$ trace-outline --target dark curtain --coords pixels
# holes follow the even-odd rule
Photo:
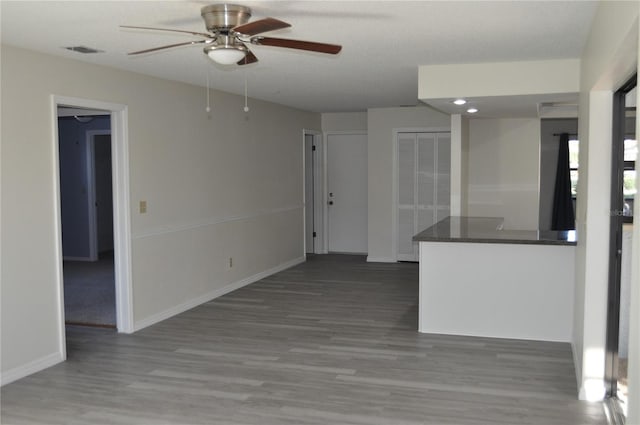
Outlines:
[[[559,147],[554,196],[552,220],[552,230],[573,230],[575,227],[575,219],[571,188],[569,157],[569,133],[561,133],[559,140]]]

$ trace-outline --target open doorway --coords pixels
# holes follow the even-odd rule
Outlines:
[[[111,120],[109,111],[83,110],[60,107],[58,111],[58,133],[62,234],[65,324],[116,328],[114,248],[113,237],[113,212],[111,138]]]
[[[636,167],[638,152],[637,138],[635,133],[637,76],[634,76],[614,94],[612,153],[612,169],[609,271],[609,283],[607,325],[606,379],[608,384],[607,395],[618,402],[614,406],[617,412],[626,417],[628,387],[627,387],[630,305],[631,266],[632,262],[631,242],[634,223],[633,207],[637,191],[636,182]]]
[[[65,304],[65,294],[64,275],[67,270],[66,261],[72,260],[86,264],[104,259],[109,266],[105,267],[114,277],[104,279],[112,282],[111,324],[120,332],[129,333],[134,331],[132,304],[131,271],[131,245],[127,122],[127,106],[85,99],[58,96],[54,95],[52,99],[55,122],[54,142],[59,156],[57,163],[54,195],[59,206],[56,219],[59,226],[57,231],[59,248],[57,256],[61,272],[59,276],[59,335],[64,356],[66,359]],[[65,115],[80,124],[106,120],[100,128],[85,129],[71,142],[72,149],[76,149],[76,158],[83,157],[84,166],[74,172],[84,174],[78,178],[84,185],[77,186],[73,189],[84,195],[84,218],[74,218],[82,222],[86,230],[84,240],[74,252],[68,249],[70,235],[67,218],[63,217],[64,192],[63,181],[66,170],[62,150],[66,148],[61,144],[63,125],[58,119]],[[100,209],[112,214],[100,214]],[[95,185],[89,184],[91,179],[95,180]]]

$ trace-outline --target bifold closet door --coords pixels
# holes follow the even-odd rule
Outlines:
[[[412,241],[414,235],[447,217],[450,212],[450,133],[434,133],[424,132],[422,133],[397,133],[397,165],[398,175],[397,198],[397,247],[396,258],[400,261],[418,261],[418,244]]]
[[[437,200],[436,197],[437,193],[436,189],[437,175],[437,139],[435,133],[419,133],[416,135],[417,141],[417,186],[416,225],[415,234],[435,224],[435,209]]]
[[[450,133],[438,133],[437,138],[437,150],[436,155],[437,159],[436,188],[436,192],[434,224],[442,220],[450,215],[451,191],[451,140]]]
[[[397,218],[398,222],[397,231],[397,259],[401,261],[415,261],[415,251],[412,239],[415,233],[416,178],[416,133],[399,133],[397,141],[398,181],[397,198]]]

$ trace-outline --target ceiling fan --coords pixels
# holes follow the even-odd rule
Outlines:
[[[121,28],[167,31],[182,33],[203,37],[203,40],[189,41],[132,52],[128,55],[135,55],[182,46],[203,44],[205,54],[215,62],[224,65],[245,65],[257,62],[259,60],[246,45],[250,44],[289,48],[329,54],[338,54],[342,47],[338,45],[297,40],[267,37],[258,34],[290,27],[288,23],[272,18],[266,18],[250,22],[251,8],[234,4],[215,4],[206,6],[201,9],[201,15],[205,22],[206,28],[209,33],[188,31],[184,30],[123,25]]]

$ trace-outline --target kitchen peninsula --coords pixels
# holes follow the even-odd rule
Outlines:
[[[413,237],[419,244],[420,278],[418,331],[426,333],[450,334],[567,342],[571,340],[573,316],[575,248],[576,240],[574,231],[503,230],[501,218],[467,217],[448,217]]]

